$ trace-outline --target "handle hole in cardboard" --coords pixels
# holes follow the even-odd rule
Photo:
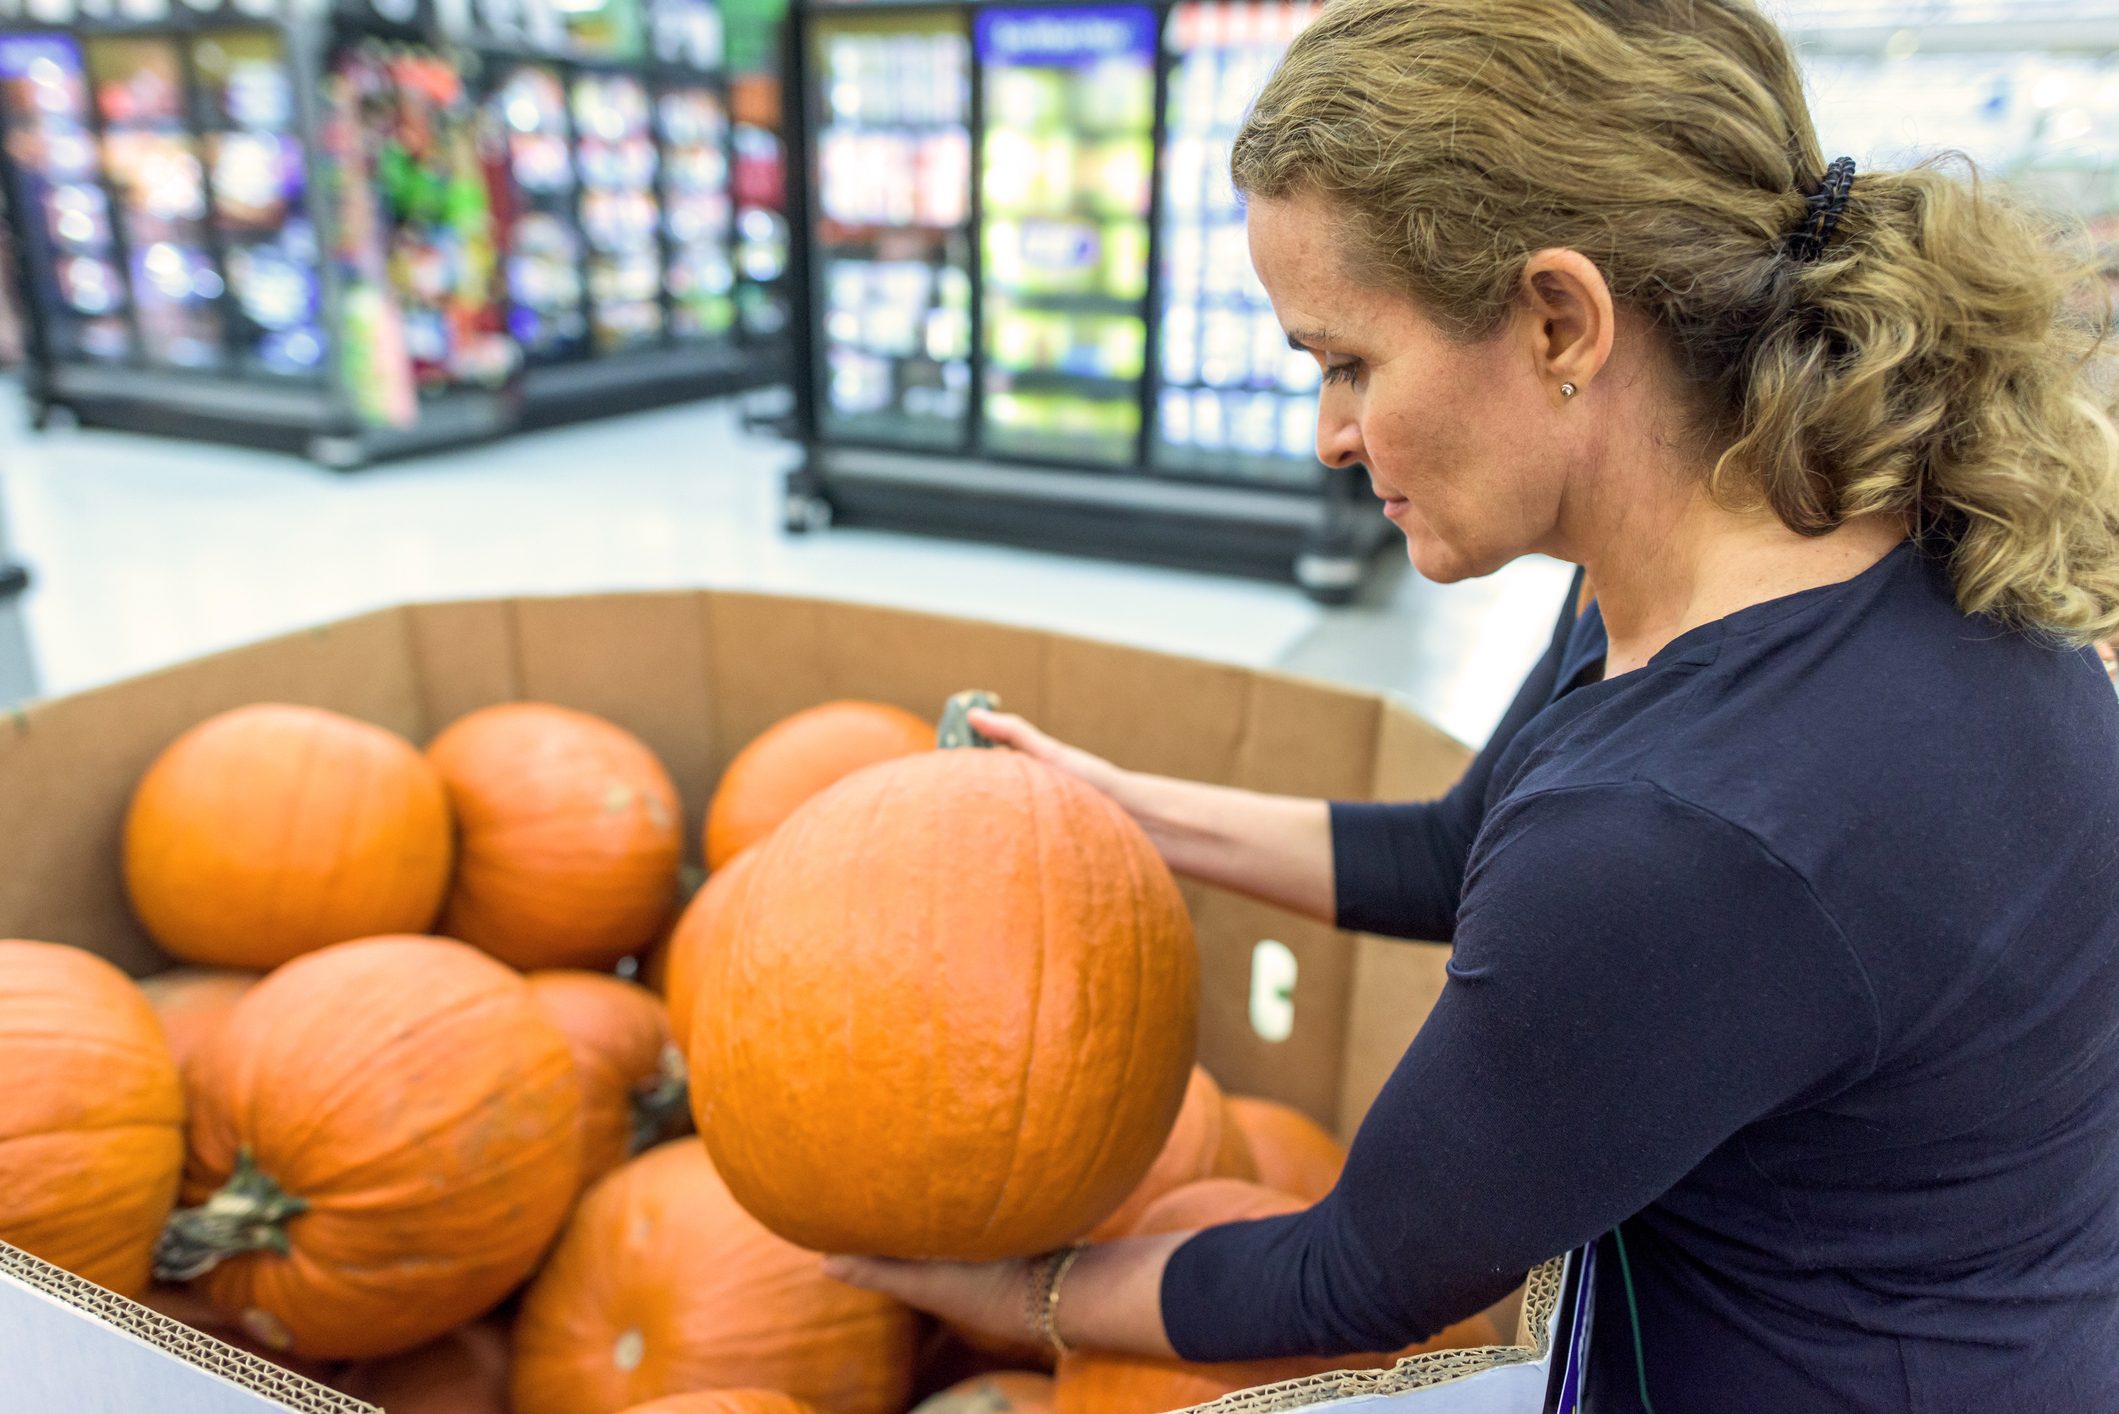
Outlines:
[[[1254,945],[1252,957],[1249,1018],[1254,1031],[1264,1040],[1274,1043],[1285,1041],[1292,1033],[1295,1019],[1294,993],[1298,972],[1298,961],[1292,950],[1279,941],[1268,939]]]

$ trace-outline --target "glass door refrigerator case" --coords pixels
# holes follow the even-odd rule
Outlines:
[[[1052,9],[1009,6],[976,13],[976,46],[983,73],[984,123],[981,145],[984,383],[982,444],[988,451],[1119,466],[1137,458],[1142,423],[1158,17],[1147,7]]]
[[[223,306],[232,358],[239,372],[274,378],[316,379],[323,373],[326,348],[320,281],[321,252],[307,185],[306,162],[297,132],[295,88],[282,37],[268,29],[219,31],[190,40],[197,130],[202,133],[213,217],[227,288]]]
[[[947,5],[868,0],[796,0],[789,50],[795,172],[809,172],[816,205],[797,209],[796,276],[808,319],[796,332],[809,377],[797,381],[796,425],[806,456],[787,482],[786,524],[794,530],[838,522],[887,525],[1294,579],[1320,600],[1350,598],[1389,533],[1360,468],[1326,469],[1314,457],[1316,368],[1291,351],[1250,268],[1240,211],[1227,177],[1227,148],[1244,111],[1312,9],[1291,4],[993,0]]]
[[[115,201],[117,233],[125,248],[141,357],[152,367],[215,371],[223,365],[227,339],[220,308],[225,286],[217,258],[200,140],[187,123],[189,76],[184,40],[158,36],[91,36],[85,43],[91,102],[102,129],[103,168]]]
[[[506,67],[489,105],[510,176],[505,226],[511,331],[533,364],[578,357],[588,349],[588,315],[583,277],[585,247],[576,212],[578,182],[567,91],[563,76],[549,64],[521,63]]]
[[[961,449],[967,446],[972,382],[971,100],[969,26],[962,10],[878,8],[820,14],[810,36],[821,105],[815,137],[815,286],[819,317],[820,426],[826,436],[908,447]]]
[[[655,126],[660,142],[664,287],[668,302],[669,329],[674,338],[684,340],[726,337],[736,323],[729,115],[721,94],[706,84],[676,80],[662,86],[655,99]]]
[[[13,184],[8,199],[16,220],[21,283],[35,342],[42,342],[39,365],[55,360],[113,364],[131,358],[135,345],[126,280],[90,114],[86,74],[78,41],[66,33],[0,34],[0,109]]]

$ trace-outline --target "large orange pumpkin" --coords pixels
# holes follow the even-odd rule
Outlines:
[[[0,1239],[107,1288],[135,1296],[148,1285],[150,1253],[175,1198],[183,1160],[184,1104],[178,1073],[151,1007],[138,988],[113,965],[81,949],[44,942],[0,940],[0,1151]]]
[[[514,1414],[592,1414],[695,1388],[770,1387],[811,1402],[826,1414],[898,1414],[910,1394],[916,1323],[910,1311],[888,1298],[829,1280],[816,1257],[770,1234],[735,1203],[697,1139],[679,1139],[634,1159],[590,1190],[524,1301],[515,1332]]]
[[[262,974],[253,971],[215,968],[176,967],[144,979],[138,984],[153,1008],[180,1074]]]
[[[391,1414],[509,1414],[509,1343],[506,1329],[495,1322],[480,1322],[456,1330],[405,1354],[348,1366],[333,1383],[340,1391]]]
[[[170,954],[189,962],[263,970],[321,946],[369,935],[424,930],[433,923],[448,884],[453,849],[448,805],[436,775],[410,743],[380,727],[313,707],[261,704],[222,713],[185,732],[160,755],[137,787],[125,824],[123,869],[132,904],[146,929]]]
[[[708,948],[724,919],[734,916],[730,906],[757,857],[757,851],[744,851],[711,875],[684,911],[665,951],[666,963],[664,986],[672,1032],[681,1051],[689,1055],[696,995]]]
[[[1227,1116],[1223,1092],[1204,1067],[1194,1065],[1178,1116],[1153,1164],[1121,1205],[1098,1224],[1090,1236],[1100,1242],[1129,1234],[1154,1202],[1179,1187],[1213,1177],[1249,1179],[1257,1175],[1249,1148],[1238,1126]]]
[[[1335,1186],[1345,1161],[1345,1150],[1331,1134],[1309,1116],[1290,1106],[1264,1098],[1230,1095],[1225,1098],[1226,1114],[1246,1139],[1261,1183],[1313,1203],[1325,1197]]]
[[[1114,802],[1089,786],[1011,751],[949,749],[870,766],[810,801],[766,842],[700,975],[691,1050],[694,1115],[721,1172],[745,1207],[786,1238],[813,1250],[977,1261],[1040,1252],[1087,1232],[1145,1175],[1176,1115],[1191,1066],[1197,1009],[1197,960],[1183,900],[1150,840]]]
[[[172,1281],[195,1277],[211,1305],[275,1348],[318,1358],[368,1358],[406,1351],[483,1312],[525,1278],[556,1231],[577,1190],[579,1085],[567,1044],[542,1014],[522,977],[464,944],[438,938],[390,937],[339,944],[284,965],[251,990],[193,1065],[185,1202],[157,1247],[157,1274]]]
[[[819,1414],[815,1406],[777,1391],[756,1389],[694,1391],[663,1397],[632,1406],[621,1414]]]
[[[878,762],[934,749],[936,738],[935,725],[897,707],[866,701],[837,701],[807,709],[777,723],[746,745],[726,767],[710,803],[705,833],[706,863],[714,871],[770,834],[804,802],[855,771]]]
[[[592,715],[545,704],[523,703],[484,708],[453,723],[427,749],[458,819],[460,858],[438,931],[474,944],[518,968],[607,967],[654,941],[674,906],[683,824],[677,792],[656,756],[633,735]]]
[[[1053,1414],[1056,1384],[1050,1375],[1024,1371],[1020,1372],[1000,1372],[969,1378],[929,1398],[915,1407],[911,1414]]]
[[[1339,1370],[1387,1368],[1405,1356],[1431,1350],[1469,1348],[1497,1342],[1492,1322],[1481,1314],[1452,1326],[1431,1340],[1387,1356],[1288,1359],[1205,1364],[1079,1351],[1062,1356],[1057,1371],[1056,1414],[1154,1414],[1195,1405],[1256,1386]],[[1132,1235],[1183,1232],[1218,1224],[1275,1216],[1303,1210],[1308,1204],[1290,1195],[1242,1180],[1211,1179],[1171,1191],[1152,1205],[1132,1230]]]
[[[684,1064],[671,1043],[668,1019],[662,1002],[640,985],[611,975],[572,970],[532,972],[527,979],[541,1010],[567,1040],[583,1090],[580,1120],[582,1187],[586,1187],[636,1152],[660,1141],[673,1121],[685,1114]]]

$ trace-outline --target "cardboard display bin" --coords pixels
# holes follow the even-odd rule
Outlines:
[[[461,714],[499,702],[540,699],[598,713],[637,734],[663,758],[684,796],[691,854],[714,781],[737,749],[777,719],[832,697],[872,697],[932,716],[952,691],[982,686],[1059,737],[1133,768],[1269,791],[1331,797],[1422,798],[1446,789],[1468,759],[1465,749],[1401,706],[1373,695],[1288,677],[1024,629],[871,607],[737,592],[672,592],[430,604],[385,610],[241,648],[0,718],[0,934],[86,946],[138,976],[170,966],[129,915],[120,878],[121,823],[133,785],[163,746],[205,716],[249,702],[276,701],[335,708],[424,743]],[[1201,955],[1200,1057],[1229,1091],[1279,1098],[1349,1136],[1443,987],[1444,949],[1348,934],[1244,898],[1186,883]],[[11,1250],[0,1249],[0,1411],[362,1410],[361,1406]],[[1348,1372],[1235,1394],[1209,1408],[1260,1414],[1358,1399],[1368,1409],[1528,1414],[1544,1409],[1561,1316],[1564,1263],[1557,1259],[1532,1272],[1510,1309],[1517,1345],[1410,1357],[1393,1370]]]

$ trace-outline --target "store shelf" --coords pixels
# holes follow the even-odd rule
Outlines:
[[[1022,394],[1055,394],[1132,400],[1138,396],[1141,386],[1140,377],[1127,378],[1105,375],[1080,374],[1050,369],[1014,369],[988,364],[988,377],[996,390]]]
[[[2060,55],[2102,56],[2119,53],[2119,17],[2053,17],[2003,21],[1922,23],[1913,20],[1856,24],[1797,24],[1787,31],[1799,52],[1805,55],[1856,58],[1906,58],[1915,55],[1973,55],[2032,52]]]
[[[1091,293],[1078,294],[1032,293],[1013,288],[989,277],[987,287],[989,299],[1005,300],[1009,305],[1025,310],[1076,315],[1138,318],[1141,314],[1141,303],[1139,299]]]

